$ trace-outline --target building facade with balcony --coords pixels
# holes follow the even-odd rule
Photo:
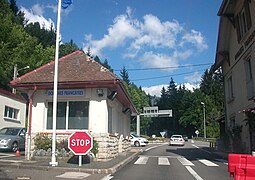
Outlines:
[[[213,69],[216,70],[221,67],[223,73],[224,79],[225,107],[225,118],[226,132],[228,136],[230,146],[230,150],[238,152],[246,152],[248,153],[255,150],[255,121],[253,112],[252,112],[255,106],[254,100],[255,100],[255,54],[255,1],[251,0],[223,0],[220,8],[218,14],[220,16],[220,20],[215,62]]]

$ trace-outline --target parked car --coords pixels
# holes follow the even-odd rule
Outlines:
[[[5,127],[0,130],[0,150],[10,150],[14,152],[21,149],[25,149],[25,139],[26,129],[21,127]]]
[[[183,137],[181,136],[183,135],[172,135],[169,142],[170,147],[172,145],[179,145],[184,146],[185,145],[185,141]]]
[[[146,146],[148,144],[148,140],[145,138],[139,136],[133,133],[131,133],[129,139],[131,141],[131,145],[133,145],[137,147],[140,146]]]
[[[187,141],[188,141],[188,136],[186,135],[182,135],[184,140]]]

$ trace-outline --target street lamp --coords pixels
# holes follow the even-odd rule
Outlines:
[[[14,67],[13,79],[14,81],[17,77],[19,71],[22,70],[30,68],[30,66],[27,66],[20,69],[17,69],[17,64],[15,64]],[[12,90],[12,93],[16,94],[16,90],[14,87]]]
[[[205,103],[203,102],[200,103],[204,106],[203,107],[204,121],[204,139],[206,139],[206,126],[205,113]]]

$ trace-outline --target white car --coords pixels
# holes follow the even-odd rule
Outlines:
[[[142,146],[146,146],[148,144],[148,140],[145,138],[139,136],[133,133],[131,133],[129,139],[131,141],[131,145],[133,145],[137,147]]]
[[[183,137],[181,136],[183,135],[172,135],[169,142],[170,147],[172,145],[177,145],[184,146],[185,145],[185,141]]]

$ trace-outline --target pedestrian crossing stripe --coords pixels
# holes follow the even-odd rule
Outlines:
[[[193,163],[184,157],[177,156],[176,159],[184,166],[196,166]],[[168,156],[164,157],[160,156],[156,158],[158,158],[158,165],[168,165],[169,167],[170,163],[169,158]],[[149,156],[140,156],[135,162],[134,164],[139,165],[143,165],[147,164],[147,162],[149,158]],[[212,162],[208,160],[204,159],[196,159],[200,162],[205,165],[209,167],[218,167],[219,165]],[[217,159],[217,161],[221,162],[224,164],[227,164],[222,162],[225,160],[222,159]]]
[[[227,161],[223,159],[214,159],[217,161],[221,162],[226,165],[228,165],[228,161]]]
[[[203,159],[199,159],[199,161],[207,166],[213,167],[214,166],[220,166],[208,160]]]
[[[133,164],[146,164],[148,160],[149,157],[143,156],[139,157],[139,159]]]
[[[168,158],[159,157],[158,160],[158,165],[170,165],[170,163],[168,159]]]
[[[194,166],[194,164],[190,161],[183,157],[179,157],[181,158],[176,158],[183,164],[181,165],[188,166]]]

